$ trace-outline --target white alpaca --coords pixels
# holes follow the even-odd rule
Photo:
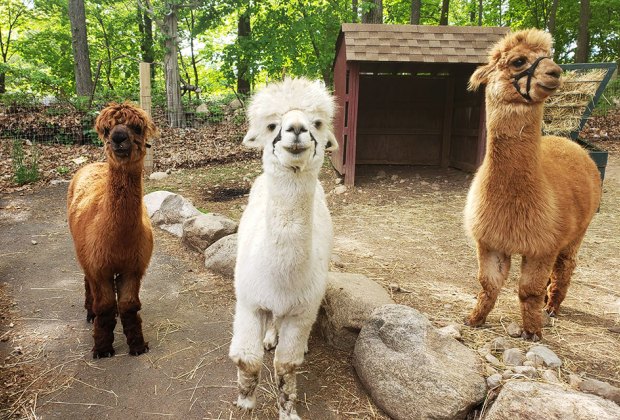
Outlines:
[[[267,348],[276,344],[274,364],[279,396],[280,419],[299,419],[295,409],[296,393],[296,369],[303,361],[311,328],[316,318],[326,286],[329,259],[332,250],[333,232],[330,214],[327,208],[323,189],[318,181],[318,174],[324,162],[324,150],[336,150],[338,146],[331,129],[334,106],[333,97],[319,83],[300,78],[270,85],[255,95],[248,109],[249,130],[243,141],[244,145],[263,148],[263,172],[256,180],[251,190],[248,204],[241,219],[238,231],[238,248],[235,272],[236,306],[233,335],[229,355],[238,367],[239,394],[237,404],[240,408],[253,409],[256,402],[255,391],[258,383],[264,352],[263,339]]]

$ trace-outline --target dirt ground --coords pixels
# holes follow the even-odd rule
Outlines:
[[[0,198],[0,294],[0,355],[4,364],[1,382],[6,390],[0,396],[0,417],[77,418],[276,418],[275,395],[270,375],[270,359],[266,357],[258,411],[244,416],[231,404],[235,397],[235,368],[226,356],[230,336],[234,297],[231,281],[205,271],[200,256],[184,249],[177,239],[157,229],[155,253],[142,290],[144,330],[152,351],[140,357],[129,356],[119,324],[116,331],[116,357],[93,361],[90,355],[92,326],[84,320],[82,275],[75,259],[64,213],[66,185],[57,185],[34,193],[16,192]],[[474,304],[477,291],[475,250],[463,233],[461,215],[471,175],[460,171],[410,167],[359,167],[355,188],[335,195],[336,177],[327,164],[321,175],[334,221],[336,240],[332,270],[364,274],[386,287],[397,283],[402,291],[393,293],[395,301],[425,312],[436,326],[462,321]],[[578,373],[620,386],[620,284],[620,159],[613,153],[608,163],[600,212],[596,215],[582,247],[579,264],[561,314],[544,331],[543,343],[556,352],[564,362],[560,374]],[[300,415],[319,419],[384,418],[360,386],[350,363],[350,355],[327,347],[314,333],[300,382]],[[192,200],[197,207],[238,219],[247,198],[244,194],[259,170],[259,161],[253,160],[175,171],[163,181],[147,181],[147,192],[159,189],[173,190]],[[520,321],[516,285],[520,262],[514,257],[512,274],[484,328],[463,328],[464,343],[474,349],[504,333],[510,321]],[[514,338],[514,345],[525,349],[531,344]]]

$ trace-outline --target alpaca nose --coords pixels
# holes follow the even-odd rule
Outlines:
[[[553,63],[553,67],[552,67],[545,72],[548,75],[555,78],[560,78],[560,76],[562,72],[562,70],[557,64]]]
[[[112,141],[117,144],[119,144],[127,140],[128,138],[128,134],[122,131],[118,132],[117,130],[111,137]]]
[[[301,135],[300,134],[308,131],[307,129],[303,124],[299,123],[300,124],[293,124],[285,131],[290,132],[292,132],[297,136]],[[299,141],[297,137],[296,136],[296,141]]]

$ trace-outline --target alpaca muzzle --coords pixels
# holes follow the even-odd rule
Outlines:
[[[528,101],[528,102],[532,100],[530,95],[531,81],[535,71],[538,66],[543,59],[552,59],[546,56],[541,56],[535,60],[533,64],[527,69],[513,76],[513,85],[517,91],[522,97]],[[526,75],[527,76],[526,87],[526,92],[521,92],[519,84],[519,80]]]

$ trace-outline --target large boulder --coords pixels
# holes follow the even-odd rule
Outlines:
[[[184,221],[192,217],[203,214],[193,206],[191,202],[180,195],[163,191],[158,191],[148,195],[159,193],[159,194],[149,199],[150,203],[146,206],[153,224],[179,237],[183,235],[183,225]],[[148,206],[152,206],[149,211]]]
[[[565,389],[557,385],[531,381],[520,381],[512,380],[505,383],[497,398],[485,416],[484,420],[536,419],[543,417],[550,420],[579,419],[613,420],[620,419],[620,407],[612,402],[596,396]]]
[[[155,191],[145,195],[143,199],[147,209],[148,217],[152,218],[155,213],[160,209],[162,204],[164,200],[170,196],[177,195],[168,191],[161,190],[159,191]]]
[[[234,277],[234,271],[236,262],[237,242],[237,234],[236,233],[224,237],[218,240],[204,251],[205,261],[205,267],[219,274],[230,278]]]
[[[346,273],[329,272],[326,293],[323,300],[317,323],[324,337],[329,344],[337,348],[348,351],[352,351],[359,332],[370,316],[373,310],[382,305],[394,303],[386,291],[377,283],[363,275]]]
[[[235,233],[237,230],[238,224],[232,220],[220,214],[213,213],[207,214],[200,214],[185,220],[183,224],[182,242],[190,248],[201,253],[214,243],[225,236]]]
[[[486,397],[486,380],[480,373],[480,361],[476,353],[454,339],[440,334],[422,314],[408,306],[392,304],[377,308],[361,330],[354,349],[354,366],[362,382],[378,406],[394,419],[462,419]]]

